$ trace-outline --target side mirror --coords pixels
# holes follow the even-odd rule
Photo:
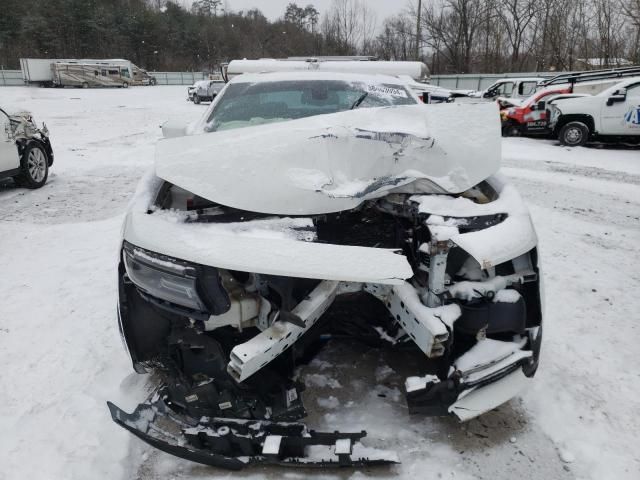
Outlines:
[[[543,100],[542,100],[537,103],[537,110],[541,111],[546,109],[546,102]]]
[[[483,98],[493,98],[495,95],[495,91],[487,91],[482,94]]]
[[[188,124],[189,123],[184,121],[177,119],[166,121],[161,127],[164,138],[173,138],[178,137],[185,136]]]
[[[626,96],[627,94],[626,89],[623,88],[616,91],[607,99],[606,105],[611,107],[614,103],[623,102],[626,100]]]

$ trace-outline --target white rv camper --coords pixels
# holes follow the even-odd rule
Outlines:
[[[23,79],[26,84],[31,84],[41,86],[46,86],[65,85],[66,78],[63,78],[61,84],[59,77],[55,72],[60,67],[54,67],[54,64],[85,65],[94,65],[99,66],[99,71],[106,67],[108,71],[118,69],[122,77],[124,77],[118,86],[124,86],[125,81],[128,85],[156,85],[156,79],[145,70],[138,67],[128,60],[122,59],[43,59],[21,58],[20,61]],[[104,82],[90,82],[85,79],[89,86],[112,86],[111,84],[103,85]],[[78,75],[81,68],[78,67],[74,69]],[[79,84],[74,86],[83,86],[84,81]]]
[[[66,86],[87,88],[92,87],[115,87],[128,88],[131,83],[131,77],[128,69],[112,64],[57,62],[51,65],[53,85],[59,87],[66,87]]]

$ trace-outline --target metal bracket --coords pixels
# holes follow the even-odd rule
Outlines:
[[[417,290],[410,284],[406,282],[402,285],[391,287],[372,284],[365,284],[364,290],[382,301],[396,321],[426,355],[431,358],[441,356],[445,350],[445,344],[450,336],[445,324],[441,318],[445,316],[452,317],[460,314],[459,306],[455,305],[450,305],[433,308],[425,306],[421,301]]]
[[[428,288],[426,302],[429,307],[435,307],[443,305],[442,296],[446,291],[445,279],[446,273],[446,266],[448,254],[452,244],[449,240],[444,241],[432,240],[429,246],[429,265]]]
[[[255,373],[281,354],[300,338],[307,330],[311,328],[333,302],[338,290],[339,282],[335,281],[323,281],[310,293],[308,297],[299,303],[291,312],[302,320],[304,327],[293,323],[277,320],[268,328],[248,341],[235,346],[231,352],[227,371],[237,382],[241,382]]]

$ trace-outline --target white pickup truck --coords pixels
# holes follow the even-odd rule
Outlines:
[[[640,77],[632,77],[620,82],[596,95],[557,101],[550,108],[550,127],[561,143],[568,146],[583,146],[590,140],[614,141],[629,143],[640,143]]]
[[[195,104],[199,104],[204,101],[212,102],[225,85],[225,82],[221,79],[209,79],[195,82],[194,85],[188,88],[188,100],[192,100]]]
[[[545,79],[541,77],[525,77],[517,78],[513,78],[506,78],[498,80],[484,90],[471,93],[469,96],[473,98],[480,98],[488,100],[494,100],[498,98],[508,98],[516,101],[528,98],[536,91],[538,84]]]

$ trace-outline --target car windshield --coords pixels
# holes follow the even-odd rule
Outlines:
[[[355,108],[416,104],[417,100],[402,85],[390,84],[340,81],[336,80],[297,80],[293,81],[277,81],[254,83],[239,83],[229,85],[227,89],[212,111],[207,120],[206,131],[210,132],[307,117],[317,115],[334,113]]]

